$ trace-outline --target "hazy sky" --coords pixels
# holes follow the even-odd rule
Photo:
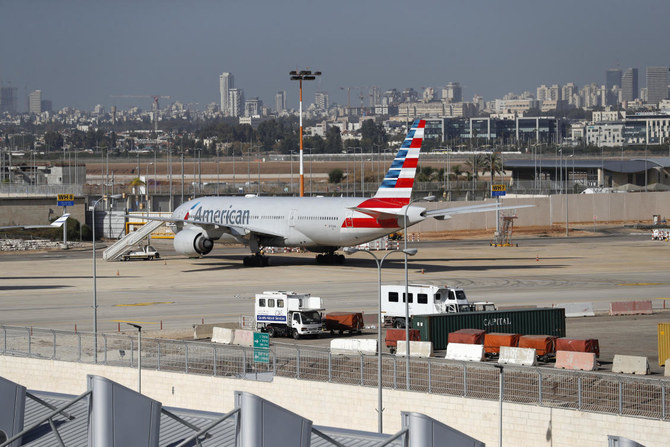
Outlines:
[[[305,99],[312,103],[314,90],[328,91],[332,102],[347,103],[342,88],[352,86],[352,104],[357,104],[358,88],[376,85],[383,89],[432,86],[438,88],[450,81],[461,82],[466,100],[479,93],[489,100],[509,92],[534,91],[539,84],[604,82],[607,67],[639,67],[640,87],[644,87],[645,66],[670,64],[670,3],[666,0],[566,0],[560,1],[526,0],[415,1],[284,0],[155,0],[0,0],[0,81],[19,88],[20,104],[25,103],[24,92],[38,89],[59,108],[68,105],[89,108],[96,104],[125,106],[127,102],[109,97],[117,94],[166,95],[185,103],[218,103],[218,75],[225,70],[234,73],[236,86],[244,89],[246,98],[258,96],[272,108],[277,90],[287,90],[290,107],[297,107],[297,82],[289,80],[288,71],[307,67],[324,72],[320,80],[306,84]],[[150,100],[135,100],[143,108],[149,108]]]

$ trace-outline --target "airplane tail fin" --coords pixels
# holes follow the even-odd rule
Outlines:
[[[413,123],[398,152],[374,197],[376,199],[388,199],[396,204],[400,207],[406,205],[410,202],[413,185],[420,152],[424,136],[425,120],[420,119],[416,119]]]

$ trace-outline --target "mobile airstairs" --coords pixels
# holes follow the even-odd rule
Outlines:
[[[105,250],[103,253],[103,259],[107,261],[114,261],[119,260],[128,249],[129,248],[139,243],[143,239],[147,237],[158,228],[166,222],[162,221],[152,220],[141,226],[138,230],[136,230],[127,234]]]

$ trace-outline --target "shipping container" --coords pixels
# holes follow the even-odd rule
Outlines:
[[[385,337],[385,343],[387,347],[393,354],[397,347],[397,341],[401,340],[405,340],[405,329],[387,329]],[[420,341],[420,331],[413,329],[409,329],[409,335],[410,341]]]
[[[595,353],[597,359],[599,356],[599,343],[597,339],[581,339],[561,338],[556,339],[556,351],[571,351],[580,352]]]
[[[480,329],[461,329],[456,331],[455,331],[448,334],[448,343],[475,344],[484,344],[484,339],[485,331]]]
[[[530,348],[535,349],[537,356],[541,357],[555,354],[555,341],[557,337],[545,335],[524,335],[520,337],[518,347],[521,348]]]
[[[497,333],[491,332],[485,334],[484,339],[484,346],[486,354],[490,354],[499,355],[501,346],[514,347],[518,347],[519,337],[520,339],[520,334],[506,333]]]
[[[517,333],[523,335],[538,335],[545,334],[557,337],[565,337],[565,308],[535,308],[533,309],[522,309],[459,313],[439,315],[425,315],[415,316],[412,321],[413,328],[420,330],[422,341],[432,341],[434,350],[445,350],[448,342],[448,333],[467,328],[482,329],[488,332]]]
[[[670,358],[670,323],[658,323],[658,361],[660,366],[664,366],[667,359]]]
[[[330,312],[325,315],[325,329],[333,334],[337,330],[341,336],[344,331],[349,331],[351,335],[355,332],[360,334],[364,326],[363,319],[363,314],[360,312]]]

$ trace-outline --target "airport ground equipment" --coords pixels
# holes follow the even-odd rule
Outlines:
[[[430,285],[424,285],[410,284],[408,290],[409,316],[411,320],[414,315],[436,315],[448,313],[467,312],[472,310],[463,289],[446,286],[442,287]],[[405,285],[382,285],[382,304],[381,309],[387,324],[391,324],[396,328],[405,328]]]
[[[298,339],[304,335],[318,335],[322,333],[323,326],[321,313],[324,309],[322,299],[318,297],[314,297],[307,293],[298,293],[290,291],[266,291],[255,295],[255,318],[257,330],[266,332],[272,337],[280,335],[286,335]]]
[[[165,221],[151,220],[137,230],[124,236],[108,248],[103,253],[103,259],[107,261],[115,261],[121,259],[125,253],[127,253],[128,249],[140,243],[143,239],[147,237],[159,227],[165,223]]]
[[[341,335],[346,331],[352,335],[355,333],[360,334],[364,326],[363,314],[360,312],[329,312],[324,317],[325,330],[333,334],[337,331]]]

